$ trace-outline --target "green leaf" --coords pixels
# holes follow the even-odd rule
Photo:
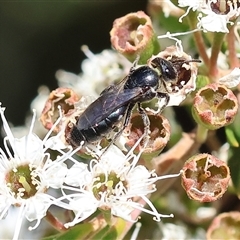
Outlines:
[[[83,223],[85,224],[80,224],[75,226],[71,228],[67,231],[61,234],[59,234],[42,239],[44,240],[67,240],[65,239],[77,240],[86,238],[90,233],[94,231],[93,226],[92,224],[88,223]]]
[[[108,232],[110,228],[110,226],[108,225],[105,227],[96,234],[94,236],[93,235],[91,239],[93,240],[97,240],[105,238],[104,237]]]
[[[202,75],[198,75],[196,81],[196,90],[198,90],[203,87],[204,87],[208,84],[210,83],[210,79],[206,76]]]
[[[239,146],[240,140],[240,129],[239,125],[240,119],[240,111],[238,111],[235,117],[234,122],[229,125],[226,128],[225,126],[226,131],[227,139],[232,146],[237,147]]]
[[[240,153],[240,148],[231,148],[232,152],[232,155],[229,160],[228,163],[230,169],[233,185],[238,196],[240,196],[240,163],[239,159]]]
[[[109,225],[105,227],[90,239],[100,240],[98,239],[105,240],[109,240],[122,239],[122,235],[123,237],[125,235],[126,227],[126,221],[120,218],[116,218],[114,222],[114,225],[110,226]]]
[[[180,23],[177,18],[173,16],[165,17],[164,14],[160,14],[159,17],[159,23],[160,27],[166,29],[167,31],[171,33],[184,32],[189,30],[189,26],[183,23]]]
[[[232,146],[235,147],[239,147],[239,143],[233,130],[234,129],[228,128],[230,127],[225,127],[225,131],[228,143]]]

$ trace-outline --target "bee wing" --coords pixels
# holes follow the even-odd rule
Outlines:
[[[123,90],[125,82],[127,81],[128,77],[127,75],[125,78],[124,78],[119,82],[118,83],[109,85],[108,87],[103,90],[100,94],[100,96],[111,93],[112,92],[116,93],[114,94],[121,92],[119,91]]]
[[[77,122],[78,126],[82,129],[86,129],[97,124],[106,118],[112,113],[119,108],[130,103],[131,101],[142,93],[142,89],[137,87],[133,89],[122,89],[121,91],[117,92],[115,90],[119,89],[114,86],[112,89],[110,86],[110,91],[106,91],[104,90],[103,94],[91,104],[88,107],[80,116]]]

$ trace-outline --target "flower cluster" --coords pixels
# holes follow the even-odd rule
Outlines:
[[[40,140],[32,131],[36,116],[35,110],[29,132],[26,136],[19,139],[14,137],[11,131],[4,114],[5,108],[1,107],[0,112],[6,137],[4,141],[5,151],[0,148],[1,178],[1,185],[0,189],[1,203],[1,213],[0,218],[4,219],[8,211],[11,206],[19,207],[20,211],[14,233],[13,239],[18,239],[19,234],[24,217],[29,221],[36,221],[35,225],[28,228],[31,230],[37,228],[42,218],[46,216],[51,205],[55,205],[73,211],[75,215],[74,219],[64,225],[66,229],[84,220],[91,215],[98,209],[109,210],[112,215],[121,217],[129,221],[134,221],[130,215],[135,209],[139,209],[148,213],[154,216],[155,220],[160,221],[160,217],[173,217],[169,215],[160,214],[146,196],[156,190],[155,182],[162,179],[176,177],[180,174],[175,174],[158,177],[153,171],[149,171],[144,165],[137,165],[141,152],[137,156],[131,151],[125,156],[120,149],[115,146],[111,146],[108,151],[101,154],[101,160],[93,159],[89,162],[89,169],[87,164],[78,161],[71,156],[77,151],[72,151],[71,147],[67,152],[63,152],[59,147],[59,153],[55,159],[51,159],[49,150],[58,148],[57,143],[48,137],[54,130],[61,119],[57,120],[43,140]],[[61,189],[63,194],[55,198],[50,189]],[[140,203],[138,199],[141,199],[150,206],[151,210],[144,209],[144,203]],[[67,168],[67,160],[73,163],[71,167]]]
[[[51,157],[46,146],[46,142],[52,130],[48,133],[44,139],[42,140],[32,132],[36,116],[36,112],[35,111],[29,131],[29,133],[21,138],[14,138],[11,130],[4,115],[5,108],[0,106],[0,113],[6,135],[4,139],[4,145],[5,149],[0,149],[0,172],[1,183],[0,192],[1,204],[0,213],[1,211],[0,219],[5,218],[10,207],[13,206],[20,208],[19,214],[13,238],[17,240],[24,217],[29,221],[36,221],[35,225],[29,228],[34,230],[40,223],[41,219],[45,216],[48,209],[51,205],[55,204],[56,198],[49,193],[49,189],[60,189],[63,183],[66,173],[67,167],[64,162],[68,157],[69,153],[57,156],[55,160]]]
[[[128,232],[131,226],[143,217],[142,225],[133,234],[142,229],[154,238],[168,239],[178,236],[185,238],[197,238],[206,234],[208,239],[218,236],[221,224],[229,224],[229,228],[236,229],[240,217],[234,210],[213,220],[209,229],[203,229],[216,213],[224,210],[224,201],[220,202],[224,194],[228,197],[227,187],[232,183],[232,190],[239,197],[239,163],[238,165],[240,135],[238,123],[240,118],[238,107],[240,99],[240,63],[239,59],[240,43],[238,29],[239,1],[193,0],[163,1],[149,0],[148,8],[150,16],[141,11],[128,14],[115,20],[110,33],[112,47],[116,50],[105,50],[98,54],[92,53],[86,45],[81,47],[87,58],[82,64],[82,72],[78,75],[59,69],[56,74],[59,87],[51,92],[46,88],[42,87],[37,98],[31,103],[34,110],[30,126],[25,126],[21,137],[15,137],[16,128],[10,129],[4,114],[5,109],[0,105],[0,113],[5,134],[3,147],[0,151],[0,220],[4,221],[8,218],[7,213],[13,208],[20,209],[12,239],[17,239],[23,235],[21,228],[26,221],[35,222],[28,230],[35,230],[44,217],[59,231],[60,238],[72,239],[89,238],[111,238],[122,239]],[[157,227],[152,233],[145,230],[149,228],[145,215],[152,216]],[[174,217],[172,212],[181,217],[174,223],[159,223],[162,218]],[[186,222],[190,222],[192,226],[200,225],[202,233],[197,226],[193,236],[189,233]],[[37,116],[45,129],[45,133],[40,127],[34,128]],[[225,129],[226,135],[218,139],[219,129]],[[210,204],[218,199],[219,206]],[[231,239],[231,231],[226,231],[226,235]],[[200,205],[204,202],[209,202],[208,207]],[[179,181],[174,180],[181,175],[181,187]],[[185,190],[188,200],[184,195],[179,189]],[[191,204],[190,200],[195,200],[196,204]],[[165,152],[159,153],[166,147]],[[240,236],[234,233],[235,238]]]

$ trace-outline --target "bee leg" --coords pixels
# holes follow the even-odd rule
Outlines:
[[[144,126],[144,132],[143,143],[143,147],[144,149],[147,145],[149,141],[151,131],[150,130],[150,121],[148,116],[145,111],[142,107],[140,103],[137,103],[138,111],[142,118]]]
[[[134,69],[136,67],[140,59],[140,55],[137,55],[137,56],[134,62],[133,63]]]
[[[125,128],[126,128],[129,123],[132,111],[133,107],[134,109],[135,104],[129,104],[127,108],[126,113],[123,124],[119,131],[113,136],[113,138],[107,147],[103,150],[101,155],[100,158],[108,149],[116,140],[122,133]]]
[[[137,55],[137,56],[134,62],[133,61],[133,66],[131,67],[130,71],[129,75],[130,74],[135,71],[136,68],[138,64],[140,57],[140,55]]]
[[[114,136],[112,141],[110,142],[115,142],[117,138],[121,135],[125,128],[128,126],[130,119],[133,107],[136,105],[134,104],[129,104],[127,109],[126,112],[126,113],[123,124],[121,128]]]
[[[159,100],[164,98],[165,100],[164,104],[160,107],[160,105],[157,111],[157,113],[161,113],[167,106],[170,100],[170,97],[168,93],[165,93],[157,92],[157,97]]]

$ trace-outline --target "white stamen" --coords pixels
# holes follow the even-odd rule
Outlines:
[[[57,120],[55,122],[52,127],[48,132],[43,140],[44,144],[45,143],[55,128],[60,122],[61,121],[63,117],[61,109],[61,107],[59,104],[58,108],[59,112],[59,116]]]
[[[2,119],[3,125],[4,130],[11,145],[14,145],[14,137],[7,121],[4,114],[5,108],[1,107],[1,101],[0,104],[0,114]]]
[[[183,52],[183,48],[181,40],[180,40],[176,38],[175,37],[187,35],[193,33],[193,32],[202,31],[202,29],[195,29],[193,30],[184,32],[176,33],[172,33],[168,32],[164,35],[158,36],[158,39],[167,38],[171,39],[172,40],[176,41],[176,46],[177,50],[181,55]]]
[[[96,57],[90,50],[87,45],[82,45],[81,48],[82,52],[84,53],[86,57],[92,60],[96,58]]]
[[[139,232],[141,228],[142,225],[139,221],[137,224],[136,222],[135,228],[130,239],[131,240],[137,240]]]

